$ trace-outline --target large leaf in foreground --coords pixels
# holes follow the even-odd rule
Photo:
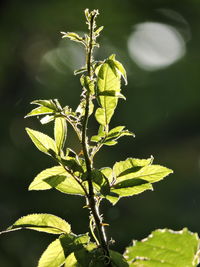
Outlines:
[[[70,234],[68,235],[63,235],[61,236],[50,244],[44,252],[41,257],[38,264],[38,267],[59,267],[63,265],[67,256],[74,252],[83,248],[83,245],[89,242],[89,237],[86,235],[77,236]]]
[[[62,192],[67,194],[71,194],[84,195],[84,192],[80,185],[77,182],[72,176],[72,175],[67,172],[62,166],[55,166],[51,168],[49,168],[44,170],[38,174],[30,185],[28,190],[47,190],[53,188],[54,188]]]
[[[29,129],[31,128],[26,128],[26,130],[29,136],[35,145],[40,151],[49,155],[53,155],[58,153],[57,148],[55,142],[52,138],[45,134],[35,130]]]
[[[149,237],[141,241],[134,241],[132,247],[128,247],[125,253],[125,257],[130,264],[130,266],[145,267],[191,267],[196,266],[199,262],[198,254],[199,250],[199,239],[197,234],[189,232],[186,228],[181,231],[175,231],[164,229],[160,230],[153,231]]]
[[[50,214],[46,214],[40,213],[42,214],[32,214],[22,217],[16,221],[13,225],[8,228],[8,230],[26,229],[30,229],[38,231],[50,233],[55,234],[70,233],[71,229],[70,225],[64,220],[54,215]]]

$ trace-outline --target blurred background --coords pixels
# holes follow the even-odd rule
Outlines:
[[[65,219],[72,224],[72,228],[75,233],[83,233],[88,231],[87,210],[82,208],[85,199],[75,196],[68,196],[53,190],[28,192],[27,188],[34,177],[43,169],[53,166],[54,162],[36,149],[29,139],[24,130],[26,126],[45,132],[52,135],[51,125],[43,126],[34,118],[24,120],[24,116],[33,108],[28,104],[35,99],[58,98],[62,105],[70,105],[73,109],[78,105],[80,92],[79,77],[73,76],[73,71],[84,64],[84,52],[80,45],[61,38],[60,31],[74,31],[83,34],[86,30],[83,12],[85,8],[99,9],[100,13],[97,24],[106,26],[99,40],[101,47],[94,52],[97,59],[104,59],[113,53],[117,54],[117,59],[123,63],[127,70],[128,78],[128,86],[123,86],[123,93],[127,98],[126,102],[121,100],[112,122],[112,126],[125,125],[137,135],[135,139],[128,137],[120,140],[118,146],[103,148],[97,157],[96,167],[113,166],[115,161],[123,160],[129,157],[147,158],[153,154],[155,163],[166,166],[174,170],[174,174],[154,186],[154,191],[147,191],[140,195],[122,199],[115,207],[105,201],[102,205],[105,221],[109,223],[108,236],[117,241],[112,248],[122,252],[126,246],[130,245],[132,239],[141,239],[157,228],[170,228],[177,231],[187,226],[191,231],[200,232],[200,107],[200,51],[200,2],[196,0],[183,0],[179,1],[167,0],[111,0],[91,1],[83,0],[17,1],[11,0],[1,2],[0,7],[0,93],[1,101],[0,110],[1,114],[0,173],[1,178],[0,197],[0,230],[4,229],[20,217],[29,213],[42,212],[52,213]],[[0,267],[34,267],[43,251],[55,237],[47,234],[29,231],[16,231],[0,237]],[[67,143],[77,151],[80,149],[75,136],[69,131]],[[93,119],[90,124],[91,129],[96,129],[96,123]]]

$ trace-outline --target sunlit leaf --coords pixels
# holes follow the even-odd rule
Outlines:
[[[109,184],[109,180],[107,178],[100,170],[94,169],[93,171],[92,169],[91,175],[94,187],[95,188],[97,192],[99,192],[103,195],[107,195],[109,192],[110,185]]]
[[[54,113],[54,110],[51,109],[47,107],[41,106],[38,107],[34,109],[29,113],[25,116],[25,118],[27,117],[36,116],[48,114],[50,114]]]
[[[134,179],[126,181],[125,181],[121,183],[114,185],[111,187],[110,192],[106,197],[108,200],[114,204],[116,204],[119,199],[123,197],[127,197],[139,194],[147,190],[153,190],[153,188],[151,184],[143,180],[139,179]]]
[[[112,146],[118,143],[117,141],[113,140],[107,140],[109,141],[105,141],[104,144],[104,145],[111,146]]]
[[[102,30],[103,30],[104,26],[102,26],[98,28],[94,33],[94,34],[97,38]]]
[[[62,148],[63,148],[67,133],[67,126],[65,118],[61,117],[57,117],[56,119],[55,117],[54,131],[54,135],[56,144],[58,151],[62,150]]]
[[[130,179],[142,179],[148,182],[152,183],[157,182],[161,180],[168,175],[173,172],[172,170],[162,166],[158,165],[148,165],[146,164],[151,163],[151,158],[146,160],[132,159],[130,158],[124,161],[118,162],[114,165],[114,166],[113,170],[116,176],[116,179],[117,183]],[[143,165],[145,166],[140,166]]]
[[[94,86],[95,88],[94,80],[90,80],[92,79],[88,76],[82,75],[80,79],[81,83],[81,84],[86,90],[90,91],[90,92],[93,96],[94,92]]]
[[[109,59],[110,60],[112,60],[115,66],[115,67],[117,70],[122,76],[125,82],[126,85],[127,83],[127,78],[126,71],[122,64],[114,58],[117,56],[114,54],[110,56]]]
[[[32,183],[30,184],[29,189],[30,190],[45,190],[49,189],[54,188],[58,190],[63,193],[70,194],[81,195],[85,195],[85,194],[82,188],[74,178],[71,174],[70,174],[61,166],[56,166],[51,168],[44,170],[36,176]]]
[[[116,176],[117,177],[122,176],[124,173],[125,171],[127,174],[128,170],[131,174],[132,169],[133,171],[135,167],[136,168],[141,169],[138,167],[143,167],[152,164],[153,160],[153,157],[148,158],[150,159],[143,159],[129,158],[124,161],[116,162],[114,165],[113,170]]]
[[[46,124],[54,120],[55,118],[55,116],[53,115],[47,115],[43,117],[40,119],[41,124]]]
[[[86,235],[82,235],[78,236],[70,234],[66,234],[61,236],[50,244],[44,252],[41,257],[38,264],[38,267],[58,267],[62,266],[65,262],[65,260],[71,253],[81,249],[82,247],[83,249],[83,245],[88,243],[90,238]]]
[[[62,110],[62,108],[58,100],[56,99],[52,99],[48,100],[35,100],[31,102],[31,104],[35,104],[37,105],[46,107],[55,111],[56,112],[58,112]]]
[[[113,172],[112,168],[106,167],[103,168],[101,168],[100,171],[104,176],[105,174],[105,176],[108,180],[111,186],[114,181]]]
[[[21,229],[30,229],[42,232],[45,232],[55,234],[69,233],[71,231],[71,227],[70,226],[67,222],[60,218],[54,215],[41,213],[42,214],[32,214],[22,217],[15,222],[12,226],[8,228],[8,230]]]
[[[55,180],[59,180],[60,177],[64,177],[65,178],[70,176],[62,166],[54,166],[54,167],[46,169],[41,172],[37,175],[29,186],[29,190],[45,190],[53,188],[46,182],[45,183],[45,179],[48,179],[53,177]]]
[[[118,200],[122,197],[126,197],[136,195],[141,193],[147,190],[153,190],[152,183],[158,182],[173,171],[163,166],[157,165],[151,165],[153,159],[152,157],[148,159],[141,159],[129,158],[124,161],[119,162],[115,163],[113,168],[113,172],[108,172],[109,176],[110,176],[109,180],[112,179],[112,182],[110,182],[110,192],[105,196],[108,200],[114,204],[116,204]]]
[[[125,253],[125,257],[131,266],[144,267],[170,267],[174,266],[181,267],[196,267],[199,262],[199,239],[197,234],[191,232],[186,229],[179,231],[174,231],[166,229],[161,230],[156,230],[151,233],[147,238],[141,241],[134,241],[132,246],[127,248]]]
[[[81,117],[83,117],[85,114],[85,107],[86,103],[85,99],[82,99],[76,110],[76,113]],[[90,102],[89,100],[89,116],[93,113],[94,105],[91,100]]]
[[[35,145],[40,151],[45,153],[49,155],[55,154],[56,153],[57,155],[57,148],[54,140],[47,135],[35,130],[29,129],[31,128],[26,128],[26,130],[29,136]]]
[[[74,71],[74,75],[77,75],[87,71],[86,67],[82,67],[84,68],[81,68],[77,70]]]
[[[70,40],[83,43],[83,38],[78,35],[78,34],[73,32],[69,32],[65,33],[66,32],[61,32],[61,34],[63,34],[62,38],[69,38]]]
[[[101,96],[104,92],[114,91],[116,94],[120,92],[120,76],[113,72],[112,68],[108,62],[104,62],[106,63],[102,64],[98,72],[97,87],[97,94],[99,103],[101,107],[96,110],[95,116],[97,120],[100,124],[105,126],[108,125],[112,117],[118,101],[118,97],[108,96],[109,95]]]

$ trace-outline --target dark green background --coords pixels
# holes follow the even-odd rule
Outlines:
[[[0,3],[0,112],[1,116],[0,173],[1,180],[0,195],[0,230],[4,229],[20,217],[29,213],[40,212],[52,213],[66,219],[70,223],[75,233],[83,233],[88,231],[87,210],[83,209],[84,199],[74,196],[68,196],[55,191],[28,192],[27,188],[34,177],[42,170],[55,164],[50,159],[35,149],[25,132],[24,128],[28,126],[52,134],[50,126],[42,127],[36,119],[22,119],[31,109],[29,102],[35,99],[58,98],[62,104],[75,108],[79,102],[80,86],[78,77],[73,76],[73,69],[81,66],[84,58],[78,59],[80,49],[79,45],[61,41],[60,31],[85,31],[83,11],[86,8],[99,8],[98,26],[105,25],[103,35],[100,39],[101,47],[96,54],[97,59],[103,59],[116,52],[118,59],[126,66],[129,82],[123,91],[127,98],[127,102],[121,101],[112,122],[112,126],[125,125],[137,135],[135,139],[127,137],[121,140],[118,146],[103,148],[97,157],[99,167],[110,166],[117,160],[122,160],[129,156],[144,158],[153,155],[156,163],[172,168],[175,173],[154,186],[155,192],[150,191],[134,197],[123,199],[114,207],[107,202],[103,202],[102,209],[105,219],[110,225],[107,235],[117,241],[113,248],[123,252],[125,246],[129,245],[132,239],[140,239],[146,237],[153,229],[166,227],[176,230],[186,227],[195,232],[200,232],[200,128],[199,124],[200,114],[200,51],[200,2],[193,0],[172,1],[168,0],[123,0],[110,0],[88,1],[84,0],[32,1],[5,1]],[[169,9],[179,13],[187,22],[190,32],[190,39],[186,44],[186,53],[184,57],[167,68],[154,71],[146,71],[136,65],[130,57],[127,47],[127,40],[132,31],[134,25],[148,21],[165,23],[179,29],[183,26],[175,19],[170,19],[157,11],[161,8]],[[42,233],[27,231],[20,231],[0,236],[0,267],[35,267],[40,254],[55,237]],[[80,146],[70,130],[67,142],[78,152]],[[58,48],[66,49],[66,53],[62,59],[57,56]],[[94,119],[90,125],[92,130],[96,128]]]

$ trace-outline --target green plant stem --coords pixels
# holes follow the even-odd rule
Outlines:
[[[90,158],[88,149],[87,136],[87,129],[89,114],[90,93],[87,89],[86,94],[86,99],[85,114],[83,119],[82,136],[82,148],[85,159],[87,172],[87,179],[88,183],[89,193],[87,197],[88,204],[92,215],[94,219],[96,229],[98,238],[98,241],[100,245],[103,250],[105,256],[108,260],[106,266],[111,266],[110,262],[110,258],[107,240],[105,233],[105,230],[102,222],[102,218],[99,213],[99,207],[97,203],[97,201],[95,197],[94,192],[92,181],[92,169],[93,163]],[[86,60],[88,76],[92,79],[93,75],[91,67],[92,60],[93,42],[93,27],[96,14],[92,14],[89,27],[90,31],[90,40],[88,48],[86,50]]]

